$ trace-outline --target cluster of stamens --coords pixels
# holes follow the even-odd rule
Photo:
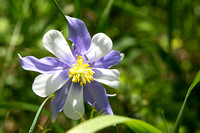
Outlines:
[[[69,69],[69,77],[72,78],[72,82],[79,83],[80,83],[81,86],[86,85],[86,82],[91,83],[92,80],[93,82],[93,76],[94,70],[93,72],[92,68],[88,67],[91,66],[87,63],[84,64],[84,61],[82,57],[80,56],[78,56],[77,63],[72,65],[72,68]]]

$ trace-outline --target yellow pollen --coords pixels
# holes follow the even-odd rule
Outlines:
[[[86,85],[86,82],[91,83],[92,80],[93,82],[93,73],[96,73],[92,70],[93,69],[89,67],[90,65],[88,63],[84,64],[84,61],[82,57],[80,56],[78,56],[77,63],[72,65],[72,68],[69,69],[69,77],[72,78],[72,82],[79,83],[80,83],[81,86]]]

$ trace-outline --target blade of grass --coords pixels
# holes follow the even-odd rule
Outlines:
[[[165,132],[168,133],[168,129],[166,123],[164,112],[163,110],[162,113],[162,118],[165,128]]]
[[[1,73],[0,88],[0,102],[2,97],[3,99],[3,91],[4,85],[7,75],[7,71],[8,65],[10,61],[12,58],[13,52],[17,43],[18,38],[21,30],[22,24],[22,22],[20,21],[18,21],[15,26],[11,39],[7,52],[5,59],[5,63],[4,61],[3,66]]]
[[[98,29],[99,31],[103,31],[105,27],[106,23],[106,22],[108,19],[111,9],[111,8],[113,4],[113,1],[115,0],[109,0],[107,5],[103,12],[102,16],[101,16]]]
[[[92,133],[100,130],[107,127],[122,123],[128,126],[131,130],[136,132],[137,133],[161,133],[161,131],[149,124],[143,121],[126,117],[114,115],[114,116],[109,115],[105,115],[103,116],[97,117],[93,119],[91,119],[74,127],[65,133],[80,133],[84,131],[84,132],[88,133]],[[117,132],[117,129],[114,130]]]
[[[185,98],[181,108],[177,117],[174,129],[173,133],[178,133],[179,132],[179,128],[180,126],[181,120],[185,106],[188,98],[191,92],[196,85],[200,80],[200,71],[199,71],[196,77],[188,90],[188,91]]]

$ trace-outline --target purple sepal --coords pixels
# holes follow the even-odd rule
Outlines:
[[[76,49],[79,55],[83,55],[89,48],[91,43],[91,38],[89,33],[83,21],[80,20],[76,18],[71,18],[73,17],[66,16],[68,21],[68,26],[69,36],[69,40],[71,40],[73,42],[76,47]]]
[[[83,92],[84,90],[83,95],[84,101],[85,101],[92,106],[94,105],[94,106],[98,111],[99,112],[104,115],[104,114],[108,114],[113,115],[113,112],[109,103],[107,96],[107,94],[103,86],[99,83],[95,81],[93,81],[89,84],[85,84],[87,85],[85,86]]]
[[[107,69],[113,66],[113,65],[117,65],[118,64],[122,61],[123,57],[123,53],[122,55],[119,51],[112,50],[112,51],[105,55],[105,56],[98,60],[93,63],[90,64],[92,68],[103,68]]]
[[[52,118],[52,122],[56,120],[57,114],[61,111],[62,111],[64,104],[65,103],[69,88],[70,88],[72,81],[69,79],[65,85],[57,91],[55,97],[51,102]]]
[[[27,56],[22,58],[19,54],[20,62],[20,63],[23,69],[27,70],[34,71],[45,74],[50,73],[55,73],[57,71],[64,70],[62,69],[67,69],[69,68],[65,63],[61,61],[56,58],[50,57],[46,57],[39,59],[36,58],[32,56]]]

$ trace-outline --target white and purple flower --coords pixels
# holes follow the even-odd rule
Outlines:
[[[40,75],[36,77],[32,86],[33,90],[38,96],[42,97],[46,97],[50,95],[55,92],[55,97],[51,103],[52,117],[52,121],[55,121],[58,113],[63,110],[65,115],[72,119],[80,119],[84,112],[84,107],[83,100],[92,106],[93,106],[102,114],[108,114],[113,115],[113,113],[108,100],[106,92],[104,88],[100,83],[102,83],[111,87],[116,88],[119,86],[119,79],[120,75],[117,69],[108,69],[112,66],[120,63],[123,58],[123,54],[117,51],[112,50],[112,42],[110,38],[106,35],[102,33],[98,33],[94,35],[92,40],[87,29],[83,21],[72,17],[66,16],[68,21],[69,40],[73,42],[71,50],[62,33],[56,30],[51,30],[46,33],[43,38],[43,43],[45,48],[50,52],[58,58],[51,57],[47,57],[40,59],[38,59],[32,56],[28,56],[23,58],[19,55],[20,61],[21,66],[26,70],[35,71],[41,73]]]

